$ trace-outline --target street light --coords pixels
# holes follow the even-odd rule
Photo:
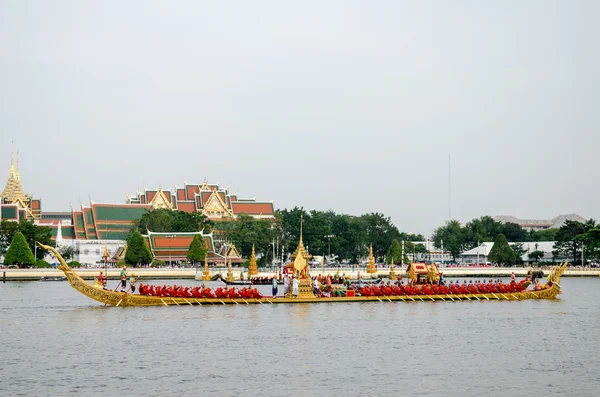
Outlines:
[[[330,260],[331,258],[331,245],[330,247],[331,238],[335,238],[336,236],[332,234],[330,235],[323,236],[328,239],[328,256]]]

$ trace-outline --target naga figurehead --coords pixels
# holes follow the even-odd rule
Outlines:
[[[73,270],[69,267],[64,259],[57,250],[53,247],[42,244],[38,242],[37,244],[42,248],[51,251],[56,258],[57,258],[60,263],[60,264],[57,268],[61,270],[66,273]]]
[[[547,278],[549,283],[557,284],[556,285],[560,288],[560,279],[566,269],[568,263],[566,260],[565,262],[554,267],[553,268]]]

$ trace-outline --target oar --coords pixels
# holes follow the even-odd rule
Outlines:
[[[130,282],[130,286],[129,287],[125,293],[128,293],[131,289],[132,286]],[[138,279],[139,281],[139,276],[134,280],[134,284],[137,283]]]
[[[451,295],[446,294],[445,294],[447,297],[453,301],[455,300],[450,296]]]

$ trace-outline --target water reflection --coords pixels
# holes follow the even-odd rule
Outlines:
[[[562,284],[565,292],[556,301],[492,302],[445,302],[261,305],[125,308],[106,307],[81,296],[64,283],[9,283],[0,287],[0,328],[4,341],[0,370],[3,376],[2,395],[173,395],[194,393],[205,395],[322,395],[336,393],[352,395],[399,394],[430,396],[459,394],[463,396],[498,395],[522,396],[531,394],[532,390],[546,394],[584,396],[596,395],[600,380],[596,370],[600,364],[592,345],[600,325],[600,312],[595,304],[600,298],[599,279],[565,279]]]

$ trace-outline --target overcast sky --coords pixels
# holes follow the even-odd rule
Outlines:
[[[375,211],[389,216],[400,230],[428,235],[451,217],[464,222],[486,214],[548,219],[567,212],[600,219],[598,170],[600,107],[600,1],[254,1],[224,2],[174,1],[0,1],[0,184],[8,176],[12,140],[19,153],[21,177],[25,192],[43,198],[43,211],[65,211],[83,201],[121,203],[139,188],[169,188],[187,183],[218,182],[243,196],[274,202],[277,209],[300,207],[357,215]],[[451,158],[451,206],[449,210],[449,154]]]

